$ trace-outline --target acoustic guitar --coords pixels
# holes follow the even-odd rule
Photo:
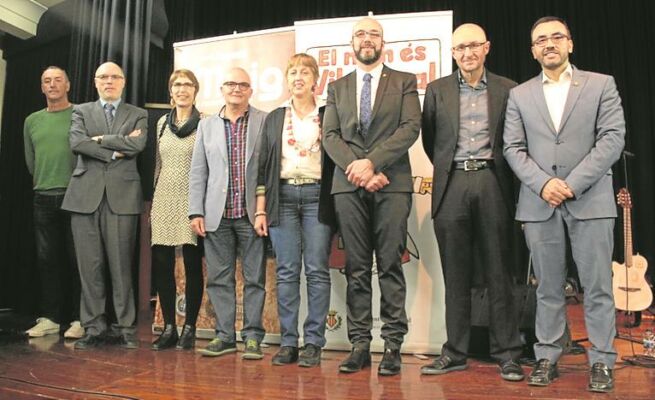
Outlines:
[[[627,311],[641,311],[647,309],[651,305],[653,298],[652,290],[645,279],[645,274],[647,270],[647,260],[639,254],[633,255],[633,247],[631,221],[631,212],[632,204],[630,194],[626,188],[622,188],[617,195],[617,202],[623,208],[624,226],[624,247],[625,255],[623,264],[616,262],[612,262],[613,280],[613,291],[616,309]]]

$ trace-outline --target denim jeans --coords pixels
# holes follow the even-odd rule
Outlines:
[[[304,262],[307,285],[307,296],[308,312],[303,328],[304,344],[310,343],[321,347],[325,345],[325,326],[330,300],[330,274],[328,264],[330,248],[331,230],[329,226],[318,221],[318,213],[320,185],[292,185],[282,184],[280,188],[279,209],[279,225],[268,229],[276,255],[277,265],[276,274],[277,284],[278,311],[281,330],[281,345],[298,347],[298,325],[300,298],[300,273]]]
[[[80,280],[76,262],[70,223],[70,214],[60,209],[64,194],[50,195],[34,193],[33,210],[37,266],[41,290],[40,295],[40,316],[48,318],[58,323],[66,323],[72,320],[79,320],[80,302]]]
[[[254,339],[261,342],[265,334],[262,319],[265,297],[265,289],[266,269],[264,247],[264,238],[257,236],[247,216],[236,219],[222,218],[219,226],[215,232],[208,232],[204,240],[207,272],[207,292],[216,315],[216,325],[217,337],[226,342],[235,342],[236,295],[235,280],[237,249],[241,256],[244,286],[243,293],[243,326],[241,334],[243,340]]]

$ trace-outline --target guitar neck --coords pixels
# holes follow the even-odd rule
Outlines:
[[[624,207],[623,211],[624,221],[624,239],[625,263],[626,267],[631,267],[633,264],[632,255],[633,257],[633,242],[632,238],[631,217],[631,209],[628,207]]]

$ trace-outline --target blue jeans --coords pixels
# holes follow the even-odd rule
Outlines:
[[[243,293],[243,326],[241,334],[243,340],[254,339],[261,342],[265,334],[262,319],[265,297],[265,289],[266,269],[264,249],[264,238],[257,236],[247,216],[236,219],[222,218],[219,226],[215,232],[208,232],[204,241],[207,272],[207,292],[216,314],[216,325],[217,337],[226,342],[235,342],[236,294],[235,288],[236,284],[235,280],[237,249],[241,256],[244,286]]]
[[[325,345],[325,326],[330,300],[330,274],[328,264],[332,231],[329,226],[318,221],[318,212],[320,189],[320,184],[298,186],[284,184],[280,185],[279,211],[279,225],[268,229],[276,255],[277,265],[276,273],[277,283],[278,311],[281,330],[281,345],[298,347],[298,325],[300,298],[300,274],[304,260],[307,289],[308,314],[304,324],[304,344],[310,343],[320,347]]]

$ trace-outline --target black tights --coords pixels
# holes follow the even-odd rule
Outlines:
[[[165,324],[170,325],[175,325],[175,307],[176,293],[175,270],[175,246],[153,245],[152,250],[152,262],[155,287],[158,294]],[[197,246],[186,244],[182,247],[186,281],[185,290],[186,312],[185,324],[195,326],[202,299],[203,289],[202,260],[202,245]]]

